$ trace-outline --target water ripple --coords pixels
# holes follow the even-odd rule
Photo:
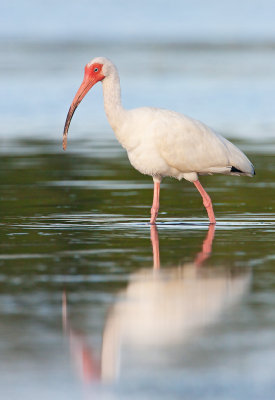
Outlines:
[[[41,216],[27,217],[21,218],[21,223],[12,223],[13,218],[9,218],[10,222],[8,225],[10,227],[26,229],[57,230],[66,230],[71,229],[84,230],[92,228],[108,230],[109,229],[126,229],[147,228],[150,226],[148,218],[134,217],[129,218],[122,215],[108,214],[78,213],[80,214],[55,214],[47,216]],[[232,214],[228,216],[218,217],[216,227],[218,229],[240,229],[253,228],[258,229],[270,227],[272,230],[275,226],[275,213],[262,213],[252,214]],[[209,225],[208,218],[194,218],[190,217],[186,218],[166,218],[160,216],[157,225],[161,229],[171,228],[176,229],[207,229]]]

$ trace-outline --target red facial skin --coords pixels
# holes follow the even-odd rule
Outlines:
[[[67,137],[68,131],[72,117],[77,107],[88,92],[97,82],[103,80],[105,77],[102,71],[103,65],[99,63],[93,63],[95,64],[85,66],[84,78],[82,83],[79,88],[75,96],[68,112],[64,128],[63,137],[63,150],[66,150],[67,144]]]

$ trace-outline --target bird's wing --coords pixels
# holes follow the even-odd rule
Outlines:
[[[203,174],[214,173],[230,173],[233,166],[244,173],[252,174],[253,166],[247,158],[237,147],[227,140],[214,132],[204,124],[180,114],[171,112],[167,112],[162,115],[158,120],[158,126],[155,127],[155,140],[158,150],[169,166],[183,172],[195,172]],[[169,113],[169,119],[167,114]]]

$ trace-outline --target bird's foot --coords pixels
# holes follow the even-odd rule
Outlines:
[[[210,224],[216,224],[216,221],[214,213],[212,206],[212,204],[208,207],[206,207],[206,208],[208,215]]]

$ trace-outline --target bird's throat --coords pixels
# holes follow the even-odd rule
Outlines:
[[[115,72],[106,77],[102,82],[103,88],[104,104],[105,112],[108,120],[112,128],[116,132],[119,128],[120,124],[122,123],[124,114],[127,111],[123,107],[121,101],[121,96],[119,76]]]

